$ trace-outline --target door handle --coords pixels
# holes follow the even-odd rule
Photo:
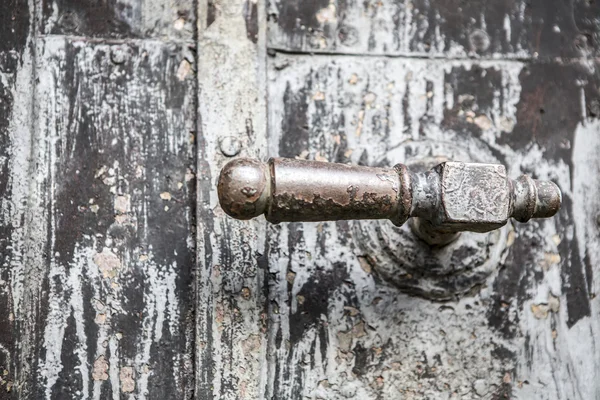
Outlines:
[[[523,223],[532,218],[547,218],[557,214],[561,204],[561,191],[554,182],[537,180],[525,175],[513,180],[508,178],[504,165],[445,161],[429,170],[421,172],[411,171],[406,165],[398,164],[391,168],[371,167],[281,158],[272,158],[266,164],[255,159],[241,158],[230,161],[222,170],[218,182],[218,196],[221,207],[230,217],[245,220],[264,214],[267,220],[273,223],[297,221],[322,221],[360,219],[389,219],[399,227],[411,217],[411,228],[420,238],[433,245],[442,245],[453,241],[461,231],[487,232],[504,226],[511,217]]]

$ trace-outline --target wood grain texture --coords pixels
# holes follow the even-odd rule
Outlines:
[[[39,98],[54,99],[39,109],[40,135],[45,176],[42,183],[48,197],[48,207],[44,214],[48,221],[48,294],[41,365],[45,375],[45,394],[82,391],[94,396],[119,398],[119,391],[136,393],[138,397],[161,398],[166,392],[183,396],[190,387],[192,377],[193,289],[191,275],[195,260],[192,230],[195,186],[193,178],[194,156],[193,127],[195,96],[193,75],[182,79],[177,74],[186,49],[152,44],[89,45],[82,42],[51,38],[43,41],[46,59],[38,61],[44,67],[39,76],[40,81],[55,85],[39,86]],[[116,65],[111,57],[115,51],[127,53],[126,60]]]
[[[41,22],[39,26],[39,32],[43,34],[59,34],[100,38],[150,38],[176,40],[192,40],[194,35],[196,19],[196,10],[192,1],[176,0],[168,1],[160,0],[39,0],[39,12],[41,16]]]
[[[269,8],[269,46],[287,51],[333,52],[337,53],[401,55],[411,54],[428,57],[454,58],[459,57],[491,58],[544,59],[558,57],[576,57],[589,54],[598,54],[600,5],[595,1],[577,0],[568,2],[556,1],[472,1],[446,0],[433,2],[421,0],[380,0],[374,1],[330,0],[273,0]]]
[[[46,399],[57,398],[143,398],[190,397],[193,392],[193,347],[194,325],[192,272],[195,266],[194,220],[195,216],[195,147],[196,83],[194,77],[193,34],[188,35],[189,42],[163,42],[154,38],[103,41],[62,35],[69,32],[44,32],[38,22],[46,4],[35,3],[28,14],[25,2],[21,24],[33,26],[24,39],[14,40],[12,52],[17,55],[14,78],[5,85],[13,102],[5,114],[10,122],[3,126],[7,170],[2,179],[8,184],[3,196],[3,228],[2,303],[1,339],[3,374],[2,397]],[[81,13],[85,3],[63,4],[62,12]],[[121,10],[107,3],[104,10],[119,15]],[[108,26],[97,35],[113,37]],[[170,17],[163,23],[172,25]]]
[[[13,272],[16,263],[22,262],[21,249],[13,242],[12,237],[24,233],[23,226],[27,216],[27,181],[20,178],[18,170],[26,172],[26,158],[30,147],[28,143],[31,114],[31,50],[28,46],[31,29],[30,20],[32,12],[27,1],[7,1],[0,4],[0,174],[0,368],[0,398],[13,397],[16,391],[15,382],[29,372],[30,366],[25,355],[18,350],[36,343],[31,334],[35,332],[35,324],[26,320],[27,309],[19,307],[20,296],[13,296],[14,287],[21,284]],[[18,146],[21,151],[14,151],[16,141],[23,146]],[[35,292],[32,297],[25,293],[28,298],[35,297]]]
[[[196,2],[157,0],[7,0],[0,7],[0,399],[154,398],[243,399],[453,399],[591,399],[600,397],[597,354],[600,245],[599,215],[600,87],[597,2],[392,2],[207,0]],[[555,219],[508,226],[500,265],[483,287],[454,301],[436,302],[409,295],[386,283],[377,273],[377,264],[390,261],[367,247],[363,228],[382,231],[380,222],[340,222],[267,225],[264,219],[243,222],[228,218],[218,206],[215,186],[220,168],[233,156],[286,156],[367,165],[389,165],[412,157],[409,144],[426,141],[460,148],[485,160],[505,163],[512,178],[522,173],[557,182],[564,191],[564,207]]]
[[[211,19],[200,22],[198,70],[199,102],[198,187],[198,239],[196,367],[196,399],[263,399],[267,365],[264,361],[267,341],[266,328],[268,323],[265,297],[266,259],[264,255],[265,221],[237,221],[227,216],[218,205],[216,185],[220,169],[232,156],[264,157],[265,153],[266,127],[265,37],[264,4],[234,0],[225,0],[215,4],[199,3],[201,11],[215,6]],[[260,10],[252,15],[252,9]]]

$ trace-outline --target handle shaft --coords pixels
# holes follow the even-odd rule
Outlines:
[[[395,168],[378,168],[312,161],[278,158],[273,158],[266,164],[259,163],[254,160],[242,159],[234,160],[223,169],[219,183],[219,199],[226,212],[239,219],[249,219],[264,213],[267,220],[274,223],[300,221],[321,221],[359,219],[389,219],[396,222],[407,218],[408,210],[403,207],[402,196],[408,196],[408,185],[401,179],[401,175]]]
[[[399,210],[402,183],[399,175],[394,169],[369,167],[288,159],[271,159],[269,163],[271,175],[271,201],[265,217],[271,222],[294,221],[313,221],[355,219],[386,219],[397,220],[400,212],[405,210]]]

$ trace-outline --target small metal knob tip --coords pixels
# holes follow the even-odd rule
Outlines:
[[[533,213],[533,218],[548,218],[554,216],[560,209],[562,201],[562,196],[559,187],[554,183],[550,181],[542,181],[534,180],[537,191],[537,200],[534,215]]]
[[[265,212],[269,191],[270,182],[268,165],[257,160],[245,158],[239,158],[231,161],[225,165],[220,174],[217,188],[219,201],[222,208],[227,214],[235,218],[245,220],[259,216]]]
[[[512,182],[514,196],[512,217],[521,222],[526,222],[533,218],[548,218],[553,216],[559,211],[562,201],[562,195],[560,189],[555,183],[548,181],[535,180],[524,174]]]

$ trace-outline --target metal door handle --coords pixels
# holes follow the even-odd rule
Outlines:
[[[218,184],[218,195],[221,206],[228,215],[238,219],[250,219],[264,214],[267,220],[274,223],[289,221],[321,221],[359,219],[388,219],[399,226],[414,216],[411,225],[415,233],[431,244],[444,244],[453,240],[460,231],[486,232],[502,227],[512,217],[523,223],[532,218],[546,218],[557,214],[561,204],[561,192],[557,185],[549,181],[539,181],[524,175],[515,180],[508,178],[504,165],[455,162],[443,162],[427,172],[412,172],[403,163],[390,168],[382,168],[280,158],[272,158],[266,164],[254,159],[241,158],[230,162],[222,169]]]

